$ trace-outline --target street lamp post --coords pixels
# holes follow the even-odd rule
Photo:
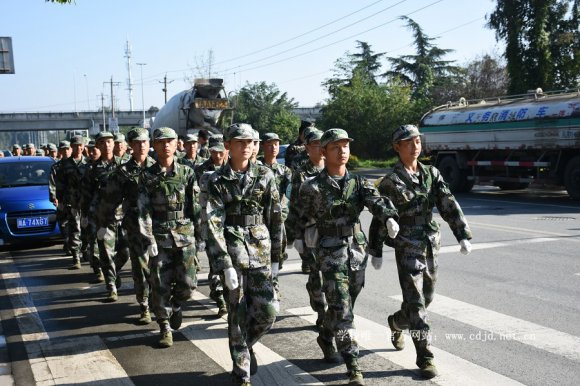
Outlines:
[[[145,112],[144,93],[143,74],[143,66],[147,64],[145,63],[135,63],[140,66],[141,70],[140,72],[141,80],[141,87],[142,101],[143,121],[143,127],[145,127]]]
[[[91,110],[90,105],[89,89],[88,84],[88,79],[87,74],[83,74],[84,78],[85,78],[85,82],[87,98],[87,106],[89,112]]]

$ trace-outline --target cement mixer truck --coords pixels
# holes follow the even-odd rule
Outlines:
[[[503,189],[522,189],[532,184],[563,185],[572,199],[580,199],[580,91],[544,93],[540,88],[525,95],[488,99],[471,103],[462,98],[458,103],[450,103],[433,109],[424,115],[420,122],[420,129],[424,136],[424,152],[438,168],[454,192],[469,192],[474,184],[487,183]]]
[[[201,129],[206,129],[213,133],[222,133],[224,127],[231,125],[233,117],[233,111],[229,103],[222,79],[195,79],[192,89],[182,91],[171,98],[158,112],[155,117],[151,130],[161,127],[168,127],[172,128],[180,135],[184,135],[192,133],[196,133]]]

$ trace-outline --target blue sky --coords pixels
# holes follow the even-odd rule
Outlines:
[[[207,64],[210,51],[213,56],[210,76],[224,78],[227,91],[234,91],[247,83],[263,81],[275,84],[303,107],[309,107],[327,98],[320,82],[332,75],[335,61],[349,52],[356,52],[356,40],[367,41],[375,52],[387,52],[388,57],[412,54],[412,34],[403,21],[396,19],[401,15],[408,15],[419,24],[427,35],[438,38],[435,42],[439,47],[456,50],[446,58],[463,64],[485,53],[502,53],[503,44],[495,42],[494,32],[485,27],[485,15],[491,13],[496,3],[491,0],[310,0],[274,1],[244,0],[198,1],[190,0],[78,0],[73,5],[58,5],[39,0],[20,0],[0,2],[0,36],[12,37],[16,74],[0,76],[0,112],[93,110],[101,106],[101,92],[106,96],[105,106],[110,106],[110,78],[119,83],[114,89],[116,104],[123,110],[130,110],[125,46],[128,39],[132,50],[133,110],[142,110],[142,85],[145,105],[161,107],[164,103],[161,81],[167,73],[169,97],[192,86],[191,79],[209,71]]]

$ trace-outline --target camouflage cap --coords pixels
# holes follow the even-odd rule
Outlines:
[[[121,143],[125,142],[125,135],[121,133],[115,133],[114,136],[114,142]]]
[[[198,142],[198,136],[195,134],[187,134],[184,139],[185,144],[186,143],[193,142]]]
[[[147,129],[143,128],[134,128],[127,133],[127,140],[130,142],[135,140],[138,141],[144,141],[149,140],[149,132]]]
[[[304,136],[305,142],[305,144],[309,144],[317,140],[321,140],[323,133],[321,130],[315,129],[310,129],[307,134],[307,135]]]
[[[70,140],[70,144],[73,145],[77,145],[84,144],[85,142],[84,137],[79,135],[74,135]]]
[[[321,147],[324,147],[330,143],[341,140],[347,140],[350,142],[354,140],[349,137],[347,132],[345,130],[338,128],[334,128],[328,130],[324,132],[321,138],[321,144],[320,142]]]
[[[70,142],[66,140],[64,140],[59,142],[59,149],[63,149],[70,148]]]
[[[114,138],[113,134],[110,132],[104,131],[100,131],[95,137],[95,141],[98,141],[102,139]]]
[[[225,151],[224,143],[223,140],[223,136],[218,134],[214,134],[209,138],[208,142],[208,149],[211,151],[216,151],[221,152]]]
[[[415,125],[406,124],[408,125],[403,125],[397,128],[392,134],[392,144],[422,135],[419,130]]]
[[[21,146],[18,144],[14,144],[12,147],[12,149],[21,149]]]
[[[38,156],[43,156],[44,154],[43,150],[39,149],[38,148],[35,152],[35,155]]]
[[[92,140],[89,140],[86,146],[89,148],[94,148],[95,146],[95,140],[91,139]]]
[[[47,145],[47,149],[50,151],[56,151],[58,150],[56,145],[53,143],[48,143]]]
[[[163,127],[156,129],[153,134],[153,140],[170,139],[177,139],[178,137],[176,133],[172,128],[166,127]]]
[[[25,150],[29,148],[29,145],[26,143],[22,145],[22,149]]]
[[[35,148],[36,150],[36,145],[33,143],[29,143],[27,144],[28,148]]]
[[[264,142],[274,140],[280,141],[278,134],[271,132],[269,132],[262,135],[261,140]]]
[[[258,131],[254,129],[253,132],[254,130],[254,141],[261,141],[259,132]]]
[[[48,145],[45,143],[44,143],[40,145],[40,149],[46,149]]]
[[[228,128],[226,133],[225,140],[229,141],[233,139],[250,139],[254,140],[255,135],[253,129],[251,125],[246,123],[235,123]]]

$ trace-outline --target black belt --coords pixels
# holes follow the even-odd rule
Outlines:
[[[360,224],[353,225],[335,227],[323,228],[318,228],[319,236],[338,237],[348,237],[353,236],[355,232],[360,231]]]
[[[420,225],[424,225],[429,224],[432,220],[432,216],[431,214],[427,216],[421,216],[401,217],[398,221],[399,225],[411,226]]]
[[[263,224],[263,219],[262,215],[226,215],[225,226],[250,226],[259,225]]]
[[[183,219],[184,215],[182,211],[168,211],[166,212],[154,212],[154,218],[160,221],[170,221],[174,220]]]

